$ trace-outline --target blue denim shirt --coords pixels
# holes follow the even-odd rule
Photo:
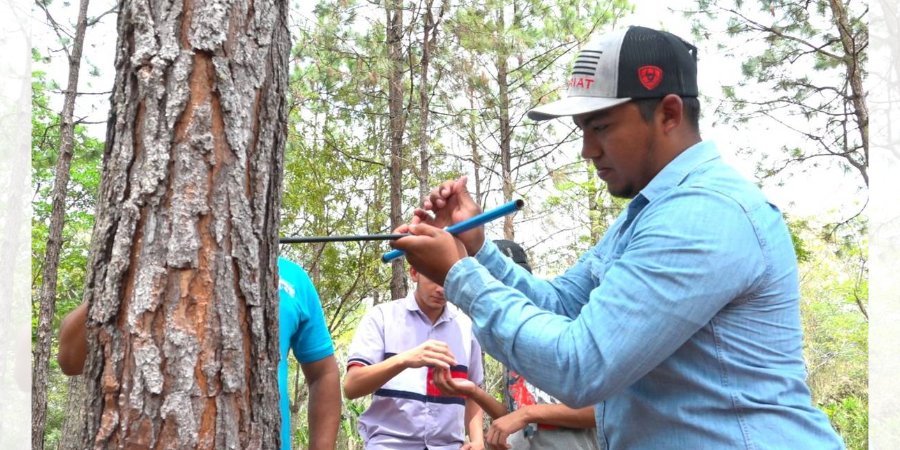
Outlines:
[[[803,359],[797,263],[789,233],[779,210],[767,202],[761,191],[722,161],[713,143],[703,142],[688,148],[667,166],[633,199],[600,242],[566,272],[551,281],[538,280],[500,253],[489,239],[474,258],[466,258],[453,265],[445,281],[446,296],[472,317],[477,337],[485,350],[538,386],[572,407],[595,404],[600,447],[614,449],[838,449],[844,446],[824,414],[812,406]]]

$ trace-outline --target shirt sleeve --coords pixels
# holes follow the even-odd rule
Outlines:
[[[348,366],[357,365],[362,365],[367,366],[375,364],[384,360],[385,347],[384,338],[384,324],[382,307],[374,307],[368,311],[360,321],[348,351]]]
[[[333,354],[334,350],[332,340],[326,324],[324,314],[317,291],[305,271],[301,271],[296,277],[294,285],[297,290],[296,298],[300,303],[300,310],[301,314],[297,329],[292,334],[290,344],[293,352],[298,361],[303,364],[315,362]]]
[[[472,318],[478,339],[486,351],[542,389],[575,408],[601,402],[635,382],[667,358],[729,302],[753,287],[765,268],[758,238],[746,214],[736,202],[722,195],[696,189],[676,193],[645,211],[645,216],[634,224],[633,235],[619,256],[612,258],[592,250],[558,281],[548,283],[520,277],[513,288],[495,278],[497,273],[509,283],[503,267],[486,267],[473,258],[465,258],[452,267],[445,283],[447,296]],[[545,309],[549,298],[560,305]]]
[[[486,240],[484,245],[475,256],[476,260],[487,269],[490,274],[506,286],[517,290],[539,307],[548,311],[571,318],[576,317],[587,302],[591,291],[591,284],[589,267],[585,261],[587,255],[583,256],[574,266],[551,282],[539,279],[523,268],[503,255],[492,241]]]

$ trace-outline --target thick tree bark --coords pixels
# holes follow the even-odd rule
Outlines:
[[[82,448],[129,448],[275,449],[279,446],[277,297],[276,280],[277,232],[286,127],[286,91],[289,37],[286,25],[289,4],[283,1],[213,0],[124,0],[120,7],[116,69],[100,193],[85,291],[89,306],[84,437]]]
[[[403,148],[403,137],[405,125],[405,117],[403,109],[402,69],[403,53],[402,44],[403,22],[402,5],[399,0],[391,0],[386,5],[387,22],[386,39],[389,60],[391,65],[389,77],[389,85],[390,153],[391,157],[390,178],[390,212],[391,228],[394,229],[403,223],[402,210],[401,204],[403,187],[402,178],[402,170],[404,157]],[[390,287],[392,299],[406,297],[407,287],[404,266],[402,259],[395,259],[392,264]]]
[[[42,271],[42,282],[39,293],[40,306],[37,339],[33,352],[32,383],[32,449],[44,449],[44,433],[46,428],[47,396],[49,373],[49,362],[53,329],[52,324],[55,314],[59,260],[62,246],[62,235],[66,210],[66,201],[74,143],[74,109],[77,92],[83,46],[87,25],[87,13],[89,0],[81,0],[71,52],[68,56],[69,70],[67,84],[60,121],[60,139],[53,191],[48,241]]]

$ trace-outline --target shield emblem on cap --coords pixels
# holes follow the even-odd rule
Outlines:
[[[638,69],[638,75],[640,83],[648,90],[652,90],[658,86],[661,82],[663,77],[663,72],[658,66],[646,65],[648,66],[643,66]]]

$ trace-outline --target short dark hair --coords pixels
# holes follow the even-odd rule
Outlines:
[[[698,97],[681,97],[683,105],[684,115],[690,125],[692,125],[695,131],[699,131],[700,103]],[[642,118],[646,123],[652,120],[656,107],[662,98],[646,98],[644,99],[636,99],[631,101],[638,107]]]
[[[532,268],[528,262],[527,255],[524,249],[517,243],[513,241],[502,239],[496,239],[494,241],[501,253],[512,259],[516,263],[525,269],[529,272],[532,272]]]

